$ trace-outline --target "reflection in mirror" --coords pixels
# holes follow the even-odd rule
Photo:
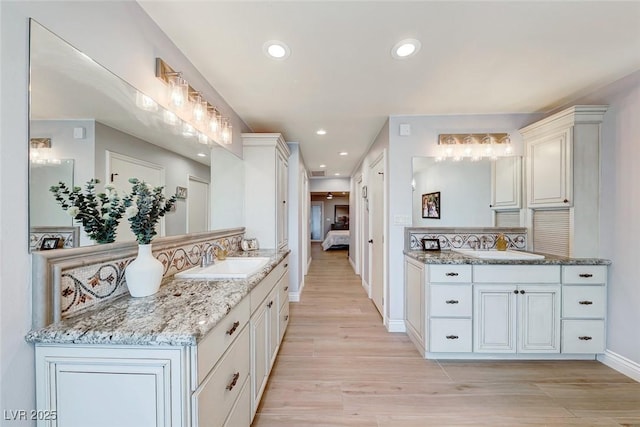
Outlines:
[[[414,227],[493,227],[493,211],[490,206],[491,202],[491,168],[492,160],[484,159],[477,161],[438,161],[432,157],[413,157],[412,162],[413,172],[412,223]],[[422,194],[440,192],[441,213],[440,218],[422,218]]]
[[[198,182],[198,191],[207,193],[210,180],[210,146],[200,143],[197,137],[183,134],[182,127],[165,122],[166,111],[155,102],[36,22],[31,19],[30,36],[30,138],[50,138],[49,157],[57,159],[66,159],[68,183],[83,187],[88,180],[96,177],[102,182],[96,190],[103,191],[104,184],[111,182],[122,190],[129,190],[128,178],[135,177],[153,184],[165,186],[165,195],[173,194],[178,186],[189,188],[189,182]],[[33,164],[30,169],[30,227],[56,225],[64,219],[66,227],[72,225],[68,214],[59,207],[48,189],[62,179],[51,172]],[[198,224],[210,224],[209,205],[188,197],[180,200],[174,212],[166,216],[158,235],[172,235],[185,234],[188,229],[187,207],[199,210]],[[133,236],[123,218],[117,241],[134,240]],[[79,245],[94,244],[82,231]]]

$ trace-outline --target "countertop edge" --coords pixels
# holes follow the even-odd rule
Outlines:
[[[482,259],[464,255],[450,250],[435,251],[413,250],[404,250],[403,254],[409,257],[425,264],[458,264],[481,265],[610,265],[611,261],[607,259],[595,258],[573,258],[547,254],[540,254],[545,256],[545,259],[520,260],[508,260]]]

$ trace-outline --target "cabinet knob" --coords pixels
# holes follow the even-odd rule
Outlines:
[[[289,318],[289,315],[286,315],[284,319],[286,322]]]
[[[371,240],[368,240],[368,243],[372,244],[373,243],[373,239],[369,239]]]
[[[288,291],[289,287],[287,285],[284,289],[284,291]]]
[[[288,267],[288,263],[286,263],[285,265],[284,263],[284,268],[287,268]]]
[[[593,274],[589,273],[583,273],[578,275],[580,276],[578,277],[585,278],[589,278],[593,277]]]
[[[520,290],[520,294],[525,294],[525,291],[524,290]]]
[[[453,277],[455,276],[458,276],[459,274],[460,273],[453,272],[449,272],[444,275],[448,276]]]
[[[518,294],[518,290],[514,290],[514,294]]]
[[[236,372],[233,377],[232,381],[226,386],[226,390],[227,390],[231,391],[235,386],[240,376],[240,372]]]
[[[460,302],[457,300],[448,300],[447,299],[446,304],[457,304]]]
[[[273,304],[273,301],[270,301],[267,305],[268,308],[271,308]]]
[[[592,337],[588,336],[582,336],[578,337],[580,339],[578,340],[588,341],[592,339]]]
[[[564,199],[563,202],[564,203],[569,203],[569,200],[568,199]]]
[[[447,334],[446,339],[455,340],[455,339],[459,339],[460,338],[456,335],[448,335]]]
[[[593,303],[592,301],[584,300],[583,301],[579,301],[579,304],[582,305],[592,305]]]
[[[233,323],[232,327],[228,330],[227,330],[226,334],[230,336],[235,332],[238,327],[239,327],[240,323],[241,322],[237,321]]]

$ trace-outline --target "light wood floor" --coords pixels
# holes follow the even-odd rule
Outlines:
[[[526,426],[640,426],[640,384],[595,361],[557,361],[549,362],[491,361],[471,362],[423,360],[405,334],[386,332],[379,315],[362,288],[360,278],[353,273],[345,251],[322,251],[317,243],[312,248],[313,259],[300,303],[291,303],[291,321],[252,427],[327,426],[391,427],[412,427],[456,425]]]

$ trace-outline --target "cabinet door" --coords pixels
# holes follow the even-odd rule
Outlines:
[[[519,318],[518,323],[518,352],[525,353],[559,353],[560,349],[560,285],[550,285],[532,286],[519,286],[518,305]]]
[[[516,308],[517,290],[515,285],[474,285],[474,311],[473,315],[474,333],[474,351],[485,353],[516,353]]]
[[[521,208],[521,188],[522,182],[521,178],[522,174],[521,169],[521,158],[517,156],[500,158],[492,162],[492,168],[491,207],[494,209]]]
[[[277,240],[277,245],[278,249],[282,249],[288,246],[288,183],[288,162],[280,151],[277,151],[276,162],[276,171],[277,175],[276,179],[277,207],[277,222],[276,226]]]
[[[255,313],[250,320],[251,334],[251,401],[252,417],[254,416],[267,380],[268,376],[270,360],[269,353],[269,308],[266,306],[268,301],[264,301],[261,307]]]
[[[280,306],[278,301],[279,297],[281,283],[279,281],[268,297],[266,303],[269,310],[268,312],[269,326],[268,353],[269,371],[274,362],[279,348],[280,327],[279,308]],[[283,278],[279,279],[283,281]]]
[[[572,132],[571,128],[555,133],[527,142],[527,181],[528,203],[529,207],[546,207],[571,206],[572,200],[572,183],[571,150]]]
[[[405,259],[405,285],[406,289],[405,293],[406,303],[405,318],[407,330],[422,344],[424,344],[424,327],[425,317],[424,308],[425,304],[424,297],[424,264],[421,265]]]

